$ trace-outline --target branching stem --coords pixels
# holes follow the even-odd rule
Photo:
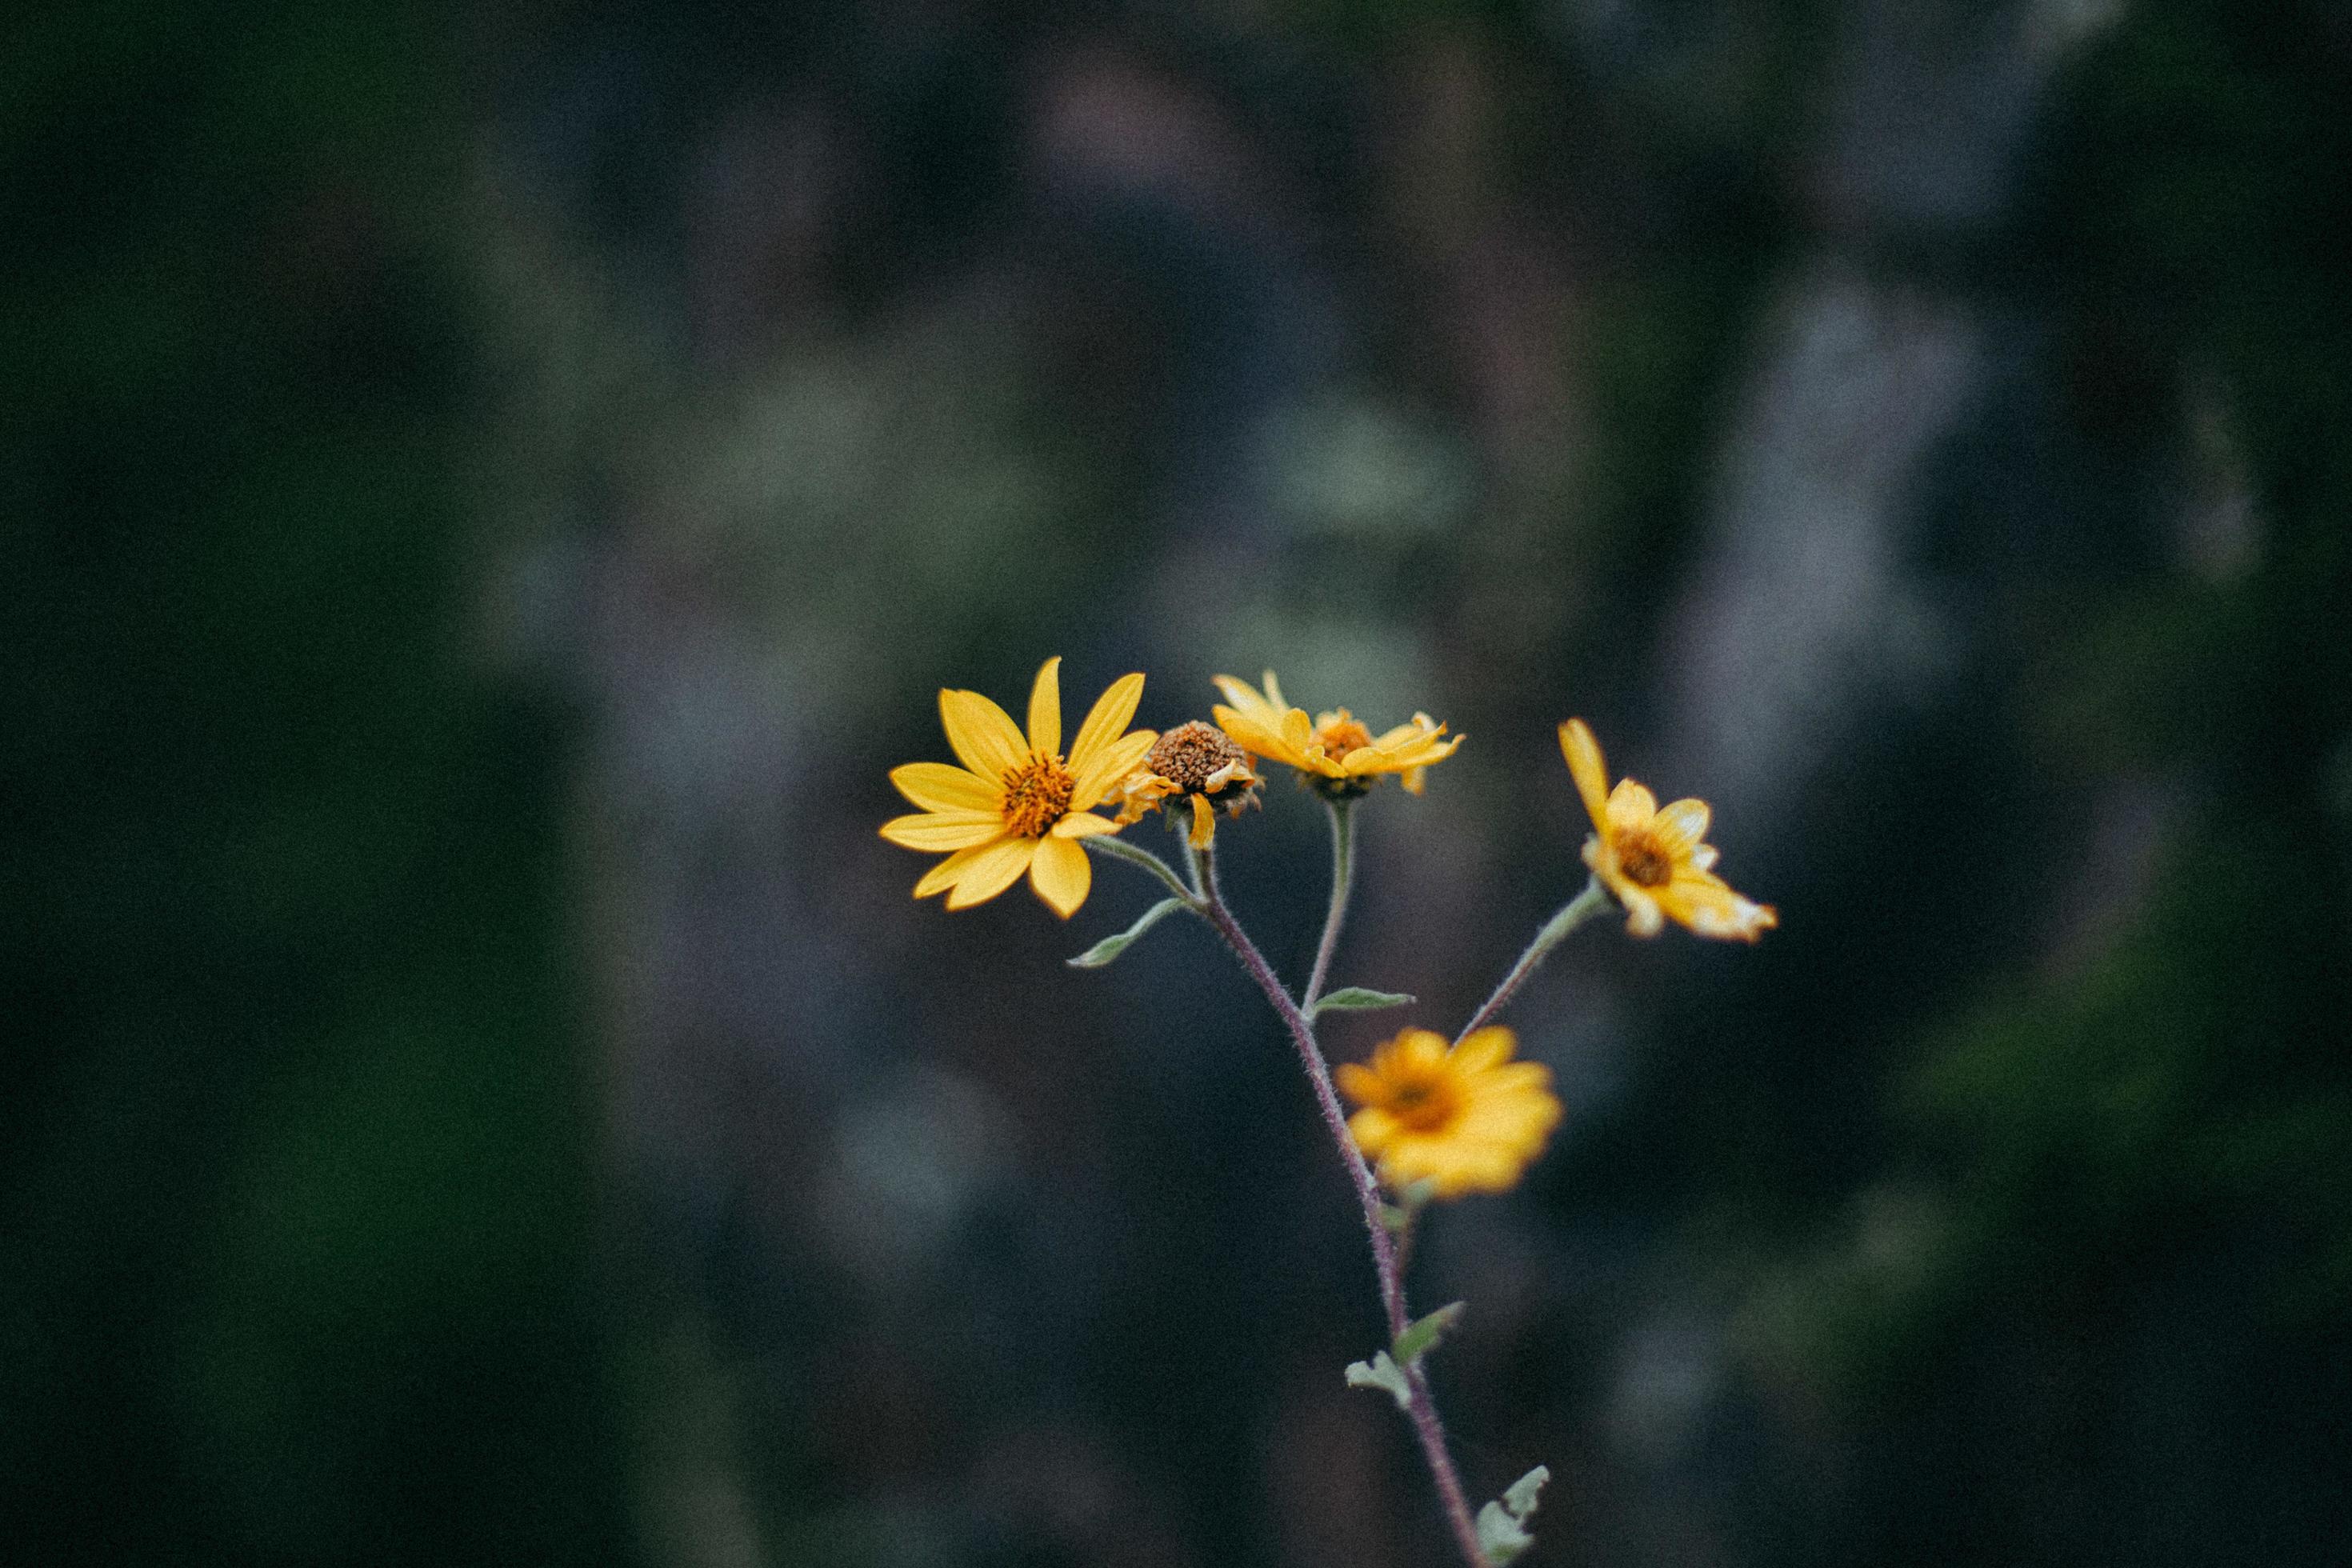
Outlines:
[[[1355,1186],[1370,1237],[1381,1299],[1392,1344],[1409,1326],[1398,1250],[1382,1219],[1382,1201],[1378,1183],[1349,1131],[1346,1115],[1311,1026],[1225,903],[1217,881],[1213,854],[1206,849],[1197,853],[1201,896],[1198,910],[1227,943],[1285,1024],[1308,1078],[1326,1127]],[[1412,1394],[1408,1412],[1436,1484],[1452,1532],[1469,1568],[1487,1568],[1465,1490],[1446,1447],[1444,1434],[1425,1374],[1417,1358],[1402,1368]],[[1340,899],[1335,894],[1333,918],[1326,941],[1336,929]]]
[[[1354,838],[1353,800],[1327,801],[1332,829],[1333,879],[1327,917],[1306,990],[1299,1000],[1302,1011],[1311,1009],[1324,989],[1351,892]]]
[[[1173,895],[1196,912],[1201,912],[1202,903],[1198,894],[1186,885],[1166,863],[1151,852],[1113,836],[1096,835],[1079,841],[1094,852],[1113,858],[1141,868],[1166,885]]]
[[[1583,922],[1610,907],[1613,901],[1598,877],[1590,879],[1584,889],[1546,922],[1500,983],[1457,1035],[1455,1045],[1491,1021],[1550,952]]]

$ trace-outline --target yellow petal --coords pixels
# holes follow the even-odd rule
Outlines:
[[[1248,711],[1222,705],[1213,705],[1212,715],[1218,727],[1247,752],[1297,766],[1306,765],[1300,754],[1287,743],[1281,733],[1279,716],[1264,721]]]
[[[1507,1191],[1517,1183],[1525,1167],[1525,1161],[1515,1149],[1503,1151],[1471,1151],[1457,1158],[1454,1170],[1461,1191],[1496,1193]]]
[[[1314,745],[1312,722],[1304,711],[1297,709],[1289,709],[1280,715],[1280,733],[1283,743],[1291,752],[1301,756],[1308,755],[1310,746],[1314,746],[1314,755],[1319,761],[1322,748]]]
[[[1551,1079],[1550,1068],[1539,1062],[1505,1059],[1480,1076],[1480,1093],[1516,1101],[1547,1091]]]
[[[1059,655],[1044,661],[1034,680],[1029,706],[1027,731],[1029,748],[1037,753],[1049,756],[1060,754],[1061,714],[1058,682]]]
[[[1117,740],[1133,718],[1146,680],[1140,672],[1129,674],[1113,682],[1098,698],[1082,723],[1069,752],[1068,766],[1074,774],[1083,775],[1100,750]]]
[[[1697,845],[1706,837],[1710,822],[1710,809],[1705,801],[1685,797],[1658,810],[1654,827],[1669,851]]]
[[[1349,1123],[1350,1132],[1358,1144],[1367,1154],[1377,1156],[1399,1131],[1399,1125],[1391,1114],[1381,1108],[1369,1106],[1354,1113]]]
[[[1596,827],[1606,827],[1606,805],[1609,794],[1603,754],[1589,726],[1580,718],[1573,718],[1560,725],[1559,734],[1562,752],[1578,790]]]
[[[1050,831],[1049,837],[1075,839],[1096,836],[1115,834],[1119,830],[1118,823],[1090,812],[1070,812],[1058,820]]]
[[[962,872],[946,902],[949,910],[961,910],[995,897],[1018,879],[1028,868],[1039,841],[1026,838],[1007,838],[977,850],[970,866]]]
[[[1630,779],[1620,782],[1610,796],[1607,805],[1607,826],[1613,832],[1622,832],[1646,826],[1656,814],[1656,798],[1650,790]]]
[[[1003,792],[1001,784],[953,765],[932,763],[914,763],[891,770],[890,780],[911,803],[932,811],[972,811],[1001,812]]]
[[[1543,1064],[1532,1062],[1507,1062],[1481,1076],[1473,1091],[1469,1109],[1464,1119],[1465,1131],[1478,1136],[1507,1136],[1539,1125],[1548,1127],[1556,1103],[1549,1090],[1551,1073]]]
[[[1778,915],[1775,906],[1758,904],[1734,894],[1734,900],[1719,926],[1711,915],[1702,914],[1695,919],[1693,928],[1700,935],[1756,942],[1763,931],[1778,928]]]
[[[934,895],[954,886],[985,850],[985,846],[956,852],[936,865],[914,886],[913,896],[919,899]]]
[[[1516,1037],[1507,1026],[1488,1026],[1472,1033],[1451,1054],[1456,1070],[1467,1073],[1483,1072],[1508,1060],[1516,1048]]]
[[[1635,885],[1612,880],[1612,886],[1628,910],[1628,930],[1631,934],[1645,938],[1656,936],[1662,928],[1663,919],[1659,904],[1652,894]]]
[[[1777,910],[1743,898],[1714,877],[1703,875],[1679,876],[1667,887],[1658,890],[1657,902],[1663,912],[1699,935],[1715,939],[1756,942],[1763,931],[1778,926]]]
[[[1041,900],[1065,920],[1085,902],[1091,882],[1090,857],[1076,840],[1048,837],[1039,842],[1028,869],[1032,887]]]
[[[1360,1105],[1371,1103],[1383,1097],[1381,1080],[1373,1071],[1363,1065],[1352,1062],[1342,1062],[1334,1068],[1334,1077],[1339,1089],[1349,1099]]]
[[[1136,731],[1097,746],[1091,759],[1082,767],[1073,763],[1075,775],[1071,808],[1083,811],[1099,802],[1138,766],[1159,738],[1155,731]]]
[[[1214,815],[1205,796],[1196,795],[1192,797],[1192,822],[1190,833],[1190,843],[1194,849],[1209,848],[1213,844],[1214,830]]]
[[[1448,1054],[1449,1043],[1445,1037],[1432,1030],[1415,1027],[1402,1031],[1390,1045],[1398,1062],[1425,1071],[1433,1068]]]
[[[1270,668],[1263,671],[1262,687],[1266,705],[1278,711],[1286,708],[1287,704],[1282,693],[1275,672]]]
[[[1027,750],[1024,736],[1001,707],[977,691],[942,689],[940,699],[942,724],[950,745],[965,766],[980,777],[999,779],[1026,760]]]
[[[960,850],[979,846],[1004,835],[1003,817],[995,812],[954,811],[917,814],[894,818],[883,825],[879,834],[888,841],[911,849],[932,852]]]
[[[1246,722],[1278,736],[1284,724],[1284,707],[1277,695],[1269,696],[1230,676],[1213,676],[1213,681]]]

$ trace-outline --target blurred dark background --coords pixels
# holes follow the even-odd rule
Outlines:
[[[906,897],[925,862],[877,840],[893,763],[944,754],[932,693],[967,684],[1013,703],[1055,652],[1072,703],[1142,668],[1147,725],[1202,715],[1223,669],[1390,723],[1423,706],[1473,738],[1421,799],[1376,797],[1341,980],[1419,993],[1418,1023],[1458,1022],[1580,872],[1581,820],[1551,729],[1583,713],[1622,773],[1714,801],[1726,873],[1784,920],[1755,951],[1586,931],[1509,1016],[1570,1103],[1554,1148],[1518,1193],[1444,1210],[1415,1261],[1418,1298],[1473,1304],[1433,1368],[1475,1490],[1549,1464],[1539,1563],[2321,1564],[2344,1561],[2352,1447],[2352,21],[2330,0],[1252,0],[1174,4],[159,5],[87,0],[0,26],[0,1527],[20,1562],[247,1564],[1411,1565],[1446,1560],[1429,1490],[1394,1412],[1339,1375],[1377,1342],[1369,1263],[1346,1190],[1274,1025],[1202,931],[1172,925],[1099,975],[1061,965],[1152,897],[1114,868],[1066,928],[1022,891],[956,917]],[[1283,784],[1226,839],[1232,890],[1279,965],[1303,970],[1326,875],[1318,815]],[[1370,1015],[1328,1031],[1350,1057],[1399,1023]]]

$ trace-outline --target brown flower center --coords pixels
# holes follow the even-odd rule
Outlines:
[[[1354,751],[1370,745],[1373,738],[1368,727],[1343,710],[1328,719],[1317,729],[1314,738],[1323,745],[1326,755],[1334,761],[1339,761]]]
[[[1637,830],[1619,836],[1615,845],[1620,869],[1628,880],[1645,888],[1664,886],[1672,879],[1673,859],[1647,830]]]
[[[1202,721],[1193,720],[1163,733],[1145,756],[1147,769],[1176,784],[1187,794],[1202,794],[1208,780],[1223,769],[1245,762],[1245,752],[1220,729]]]
[[[1383,1108],[1403,1126],[1415,1132],[1432,1132],[1449,1125],[1459,1112],[1458,1098],[1451,1082],[1438,1078],[1411,1078],[1391,1084]]]
[[[1003,813],[1007,830],[1018,837],[1040,837],[1067,813],[1076,783],[1058,754],[1033,752],[1025,762],[1007,771],[1003,777],[1005,792]]]

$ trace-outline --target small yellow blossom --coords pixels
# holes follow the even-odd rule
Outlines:
[[[994,897],[1027,873],[1035,894],[1064,919],[1082,905],[1090,889],[1091,864],[1078,839],[1118,831],[1116,823],[1087,809],[1104,799],[1154,743],[1153,731],[1124,731],[1139,701],[1145,677],[1132,673],[1113,683],[1093,705],[1065,759],[1062,753],[1058,657],[1045,661],[1032,689],[1026,736],[998,704],[973,690],[941,689],[939,702],[946,736],[963,766],[917,762],[892,770],[891,782],[923,812],[894,818],[880,828],[882,837],[913,850],[951,852],[914,886],[916,898],[947,891],[947,908],[962,909]]]
[[[1427,767],[1453,753],[1464,738],[1443,739],[1446,727],[1418,712],[1412,721],[1376,735],[1345,709],[1324,712],[1310,721],[1305,710],[1287,707],[1273,670],[1267,670],[1262,692],[1232,677],[1220,675],[1213,679],[1232,706],[1217,705],[1212,710],[1218,723],[1250,753],[1291,766],[1326,795],[1341,798],[1367,792],[1383,774],[1397,773],[1408,793],[1421,794]]]
[[[1454,1047],[1431,1029],[1408,1029],[1377,1048],[1369,1065],[1344,1062],[1336,1068],[1337,1086],[1360,1107],[1348,1123],[1356,1142],[1392,1189],[1426,1180],[1439,1198],[1509,1189],[1540,1152],[1563,1113],[1547,1067],[1511,1059],[1516,1043],[1512,1030],[1499,1026],[1475,1029]]]
[[[1712,872],[1717,850],[1703,842],[1710,823],[1710,809],[1704,801],[1684,798],[1660,809],[1651,790],[1627,778],[1610,790],[1602,753],[1590,728],[1579,718],[1559,726],[1560,747],[1595,829],[1583,847],[1583,860],[1628,910],[1628,930],[1640,936],[1655,935],[1667,917],[1705,937],[1752,941],[1779,923],[1775,909],[1745,900]]]
[[[1117,820],[1122,825],[1133,823],[1171,797],[1186,796],[1191,805],[1190,843],[1197,849],[1212,846],[1216,812],[1235,815],[1256,801],[1255,790],[1261,780],[1250,768],[1245,753],[1229,736],[1214,727],[1194,720],[1165,732],[1151,745],[1140,766],[1121,785],[1123,803]]]

